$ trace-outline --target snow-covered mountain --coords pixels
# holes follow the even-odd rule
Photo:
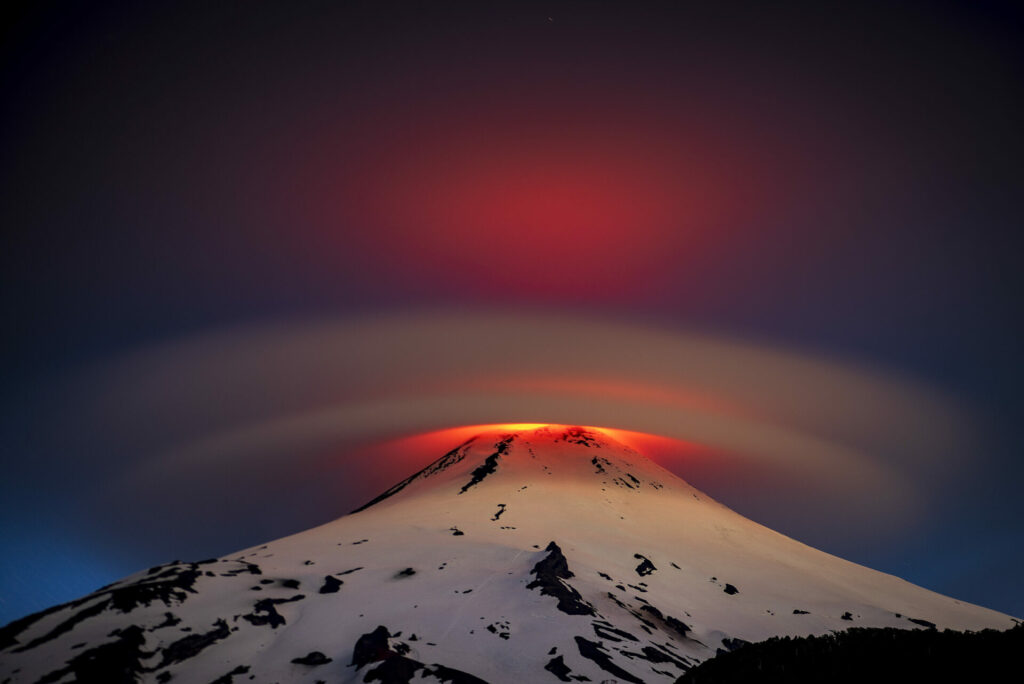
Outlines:
[[[1012,627],[1011,617],[941,595],[816,550],[744,518],[599,430],[553,427],[479,434],[352,514],[317,528],[221,558],[191,563],[169,563],[132,576],[78,600],[19,620],[0,630],[0,682],[405,682],[409,681],[472,682],[672,682],[694,664],[742,644],[774,636],[819,634],[855,626],[971,629]]]

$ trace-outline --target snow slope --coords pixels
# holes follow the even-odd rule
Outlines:
[[[1012,627],[1014,618],[949,598],[808,547],[742,517],[601,431],[552,426],[478,435],[354,513],[317,528],[218,559],[192,563],[170,563],[130,577],[72,603],[19,620],[0,630],[0,682],[126,681],[183,682],[525,682],[564,681],[671,682],[696,663],[744,643],[779,635],[818,634],[855,626],[971,629]]]

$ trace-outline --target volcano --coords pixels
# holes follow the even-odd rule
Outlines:
[[[861,627],[982,629],[1012,627],[1012,617],[938,594],[812,548],[744,518],[599,429],[544,427],[480,433],[352,513],[325,525],[217,559],[168,563],[126,578],[82,598],[15,621],[0,630],[0,682],[375,682],[673,682],[696,664],[750,642],[781,635],[804,636]]]

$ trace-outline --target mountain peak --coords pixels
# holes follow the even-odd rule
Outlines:
[[[603,428],[552,424],[505,424],[492,427],[476,435],[473,439],[482,439],[486,440],[496,436],[527,441],[537,444],[548,443],[556,444],[560,442],[585,446],[617,446],[624,449],[629,449],[610,436],[609,432]]]
[[[102,681],[106,682],[233,681],[398,681],[479,682],[566,681],[672,682],[699,663],[750,641],[868,627],[981,629],[1013,626],[1011,617],[946,597],[811,548],[753,522],[714,501],[600,429],[535,424],[483,430],[361,509],[320,527],[216,559],[191,563],[172,562],[137,574],[70,603],[29,616],[0,629],[0,681]]]
[[[462,495],[481,490],[525,488],[538,481],[569,483],[588,483],[598,489],[613,487],[635,492],[662,489],[669,478],[687,487],[684,482],[599,428],[543,424],[497,426],[478,433],[413,475],[395,485],[353,512],[357,513],[399,495],[403,497],[435,490]]]
[[[551,456],[549,447],[568,446],[578,446],[590,448],[607,448],[637,455],[635,451],[613,436],[614,431],[603,428],[588,426],[577,426],[553,424],[501,424],[486,427],[459,446],[471,443],[496,444],[500,442],[527,444],[532,448],[543,447],[545,456]]]

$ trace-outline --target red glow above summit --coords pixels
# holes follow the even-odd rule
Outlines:
[[[571,300],[628,299],[658,291],[666,275],[698,271],[731,237],[778,200],[783,180],[769,178],[760,158],[737,149],[739,142],[704,142],[677,124],[632,125],[619,121],[584,127],[508,120],[508,115],[492,113],[486,122],[434,121],[371,136],[379,142],[337,152],[346,158],[310,162],[303,172],[304,211],[328,254],[360,253],[374,259],[383,273],[430,281],[430,285],[485,296],[528,300],[553,296]]]

